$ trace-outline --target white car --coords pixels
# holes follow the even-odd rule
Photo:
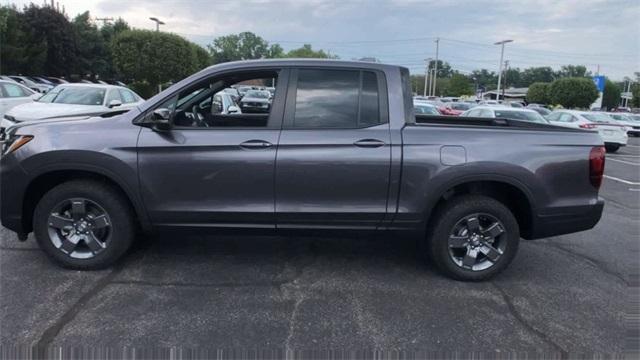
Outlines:
[[[615,113],[607,113],[611,118],[615,120],[619,123],[627,127],[627,135],[632,136],[640,136],[640,115],[636,115],[629,113],[623,113],[617,112]]]
[[[15,82],[0,80],[0,119],[4,119],[4,114],[8,111],[17,106],[26,103],[31,103],[41,95],[24,86]],[[0,139],[4,131],[5,125],[0,122]]]
[[[441,115],[441,114],[435,105],[432,104],[427,102],[418,100],[414,100],[413,103],[414,107],[414,111],[416,115],[433,115],[437,116]]]
[[[538,123],[548,124],[547,120],[534,110],[522,108],[512,108],[504,106],[494,106],[480,105],[464,112],[459,116],[468,117],[500,118]]]
[[[593,130],[597,130],[603,141],[608,152],[615,152],[621,147],[626,146],[628,139],[625,126],[618,123],[606,114],[601,112],[597,112],[573,110],[556,110],[547,116],[547,119],[551,124],[566,127],[588,129]]]
[[[16,106],[4,114],[0,128],[5,129],[15,123],[66,117],[76,117],[81,118],[99,115],[114,110],[129,110],[145,101],[141,97],[129,89],[119,86],[95,84],[61,84],[46,94],[41,96],[37,101]]]

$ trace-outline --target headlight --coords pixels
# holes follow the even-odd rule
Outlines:
[[[12,153],[16,151],[20,148],[25,145],[33,139],[33,136],[29,135],[21,135],[12,137],[6,141],[3,145],[3,155],[7,155]]]

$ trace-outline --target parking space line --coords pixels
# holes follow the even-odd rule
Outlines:
[[[627,164],[633,165],[640,166],[640,163],[636,163],[622,160],[620,160],[609,157],[607,160],[618,162],[622,163]]]
[[[605,178],[616,181],[626,184],[631,185],[640,185],[640,182],[634,182],[622,179],[621,179],[607,175],[604,175],[604,179]]]
[[[630,145],[628,144],[625,146],[630,147],[640,148],[640,146],[638,145]]]
[[[614,155],[616,156],[612,155],[611,155],[606,156],[610,158],[625,157],[640,158],[640,155]]]
[[[640,192],[640,188],[629,188],[629,191]]]

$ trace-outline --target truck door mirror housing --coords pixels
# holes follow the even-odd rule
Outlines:
[[[227,110],[228,114],[235,114],[240,112],[239,108],[237,106],[233,105],[230,105]]]
[[[171,130],[172,126],[170,119],[171,115],[171,110],[166,108],[160,108],[153,111],[153,124],[152,129],[156,131],[167,131]]]

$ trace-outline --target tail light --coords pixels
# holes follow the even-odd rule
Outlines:
[[[580,124],[579,127],[585,129],[593,129],[597,127],[593,124],[589,124],[589,123],[587,124]]]
[[[591,184],[598,190],[601,186],[604,173],[605,161],[605,150],[604,146],[598,146],[591,149],[589,157],[589,161],[590,171],[589,170],[590,180]]]

